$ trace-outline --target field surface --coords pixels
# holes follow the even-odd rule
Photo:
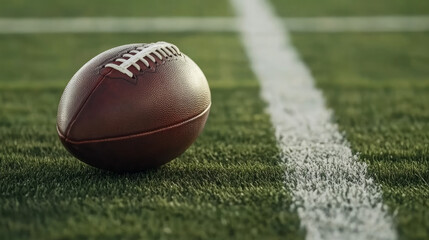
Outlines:
[[[329,107],[335,111],[335,119],[351,144],[351,148],[360,154],[360,159],[368,164],[371,175],[382,186],[384,201],[396,215],[395,221],[400,239],[427,239],[429,235],[429,165],[429,47],[429,32],[419,33],[296,33],[292,34],[293,42],[315,77],[317,86],[322,89]],[[282,1],[272,0],[278,13],[283,16],[359,16],[398,15],[415,16],[429,13],[429,5],[423,1],[372,1],[365,4],[353,1],[327,1],[338,4],[314,5],[318,8],[311,8],[308,1]]]
[[[400,0],[364,0],[360,1],[348,0],[322,0],[324,1],[316,0],[271,0],[278,14],[282,16],[293,17],[340,16],[373,16],[398,15],[402,16],[423,15],[429,14],[429,1],[413,0],[404,1]]]
[[[252,70],[238,34],[230,33],[191,33],[100,34],[15,34],[0,35],[0,135],[0,239],[305,239],[306,231],[300,227],[300,220],[294,209],[290,190],[285,187],[285,167],[280,161],[274,130],[260,95],[260,85]],[[322,90],[328,107],[334,111],[334,118],[360,160],[368,164],[370,174],[381,187],[384,201],[393,216],[398,239],[429,239],[429,72],[429,32],[414,33],[291,33],[292,41],[315,78],[317,87]],[[204,132],[186,153],[163,167],[136,174],[115,174],[90,167],[72,157],[61,145],[55,129],[57,106],[64,87],[73,74],[87,61],[100,52],[119,45],[136,42],[151,42],[160,40],[172,42],[195,61],[206,74],[212,93],[212,109]],[[196,17],[235,16],[229,1],[163,0],[158,2],[128,1],[126,5],[119,1],[103,1],[103,5],[86,1],[12,1],[2,3],[0,18],[47,17],[139,17],[192,16]],[[405,1],[348,1],[328,0],[322,4],[315,0],[271,0],[276,12],[283,17],[339,16],[429,15],[429,3],[417,0]]]
[[[277,150],[268,117],[263,111],[264,104],[258,97],[258,86],[256,80],[248,68],[246,59],[237,37],[232,35],[106,35],[77,35],[9,36],[3,39],[2,55],[13,50],[13,45],[26,46],[36,51],[19,51],[14,62],[20,62],[26,59],[40,59],[33,66],[29,64],[28,73],[22,73],[17,66],[10,66],[9,78],[1,82],[0,88],[2,92],[1,125],[1,182],[0,233],[5,239],[16,238],[70,238],[87,237],[100,239],[119,238],[164,238],[170,236],[176,239],[203,238],[214,238],[221,239],[229,237],[254,238],[285,235],[296,236],[298,232],[298,221],[294,215],[289,214],[286,207],[289,201],[288,195],[283,191],[282,170],[277,162]],[[185,47],[180,49],[199,63],[209,79],[214,103],[206,130],[190,150],[178,159],[159,169],[138,174],[118,175],[94,169],[79,162],[68,154],[58,141],[55,130],[55,118],[58,101],[69,76],[85,61],[102,50],[142,39],[146,41],[166,40]],[[215,53],[191,46],[208,46],[212,49],[219,49]],[[64,48],[70,51],[59,51]]]
[[[367,162],[371,174],[382,186],[385,201],[392,209],[397,211],[396,220],[399,234],[406,239],[425,239],[429,234],[429,169],[429,71],[425,63],[429,62],[428,48],[429,34],[295,34],[293,39],[304,59],[308,63],[316,77],[318,86],[323,90],[329,104],[336,111],[336,120],[350,142],[353,150],[360,153],[360,160]]]

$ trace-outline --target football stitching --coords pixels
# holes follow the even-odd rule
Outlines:
[[[148,72],[151,73],[156,73],[158,72],[157,67],[160,66],[164,65],[169,62],[176,61],[180,60],[182,58],[176,57],[171,57],[169,58],[165,58],[160,62],[159,60],[156,64],[155,62],[156,65],[157,66],[153,68],[143,69],[134,75],[134,76],[132,77],[137,79],[138,77],[143,75]],[[185,54],[180,54],[180,57],[183,57],[184,55]]]
[[[132,66],[136,68],[139,72],[142,68],[136,63],[140,61],[148,68],[152,68],[151,67],[148,60],[158,65],[158,60],[153,56],[155,56],[162,61],[168,60],[168,57],[181,56],[180,50],[174,45],[169,43],[163,42],[157,42],[142,46],[123,54],[121,58],[117,58],[114,62],[122,62],[118,65],[113,63],[106,64],[105,67],[109,67],[127,75],[128,77],[132,78],[136,77],[134,75],[128,68]]]
[[[179,54],[179,55],[167,58],[162,59],[161,61],[157,61],[157,62],[154,67],[146,68],[147,69],[142,69],[137,73],[136,73],[130,78],[126,75],[123,77],[117,77],[108,75],[111,71],[107,73],[102,73],[101,70],[99,72],[100,75],[105,75],[106,78],[113,79],[121,79],[133,84],[136,84],[139,78],[140,77],[148,73],[157,73],[158,71],[158,67],[166,64],[169,62],[178,61],[183,58],[186,62],[186,55],[182,53]],[[116,57],[109,60],[104,64],[100,66],[100,69],[101,69],[105,68],[105,64],[109,63],[114,62],[114,60],[120,56],[122,56],[122,54],[121,54]]]

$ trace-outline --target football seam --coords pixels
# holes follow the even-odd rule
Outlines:
[[[83,140],[79,140],[77,141],[69,139],[65,136],[62,134],[57,125],[57,131],[60,137],[65,141],[74,144],[81,144],[90,143],[105,142],[123,140],[149,135],[176,128],[193,121],[198,119],[203,116],[209,111],[211,106],[211,102],[210,102],[206,109],[205,109],[200,113],[192,117],[180,122],[153,130],[146,131],[138,133],[126,135],[124,136],[110,137],[98,139]]]
[[[73,126],[77,120],[82,111],[92,95],[101,84],[106,77],[106,75],[110,73],[110,72],[114,70],[112,69],[99,80],[98,81],[96,85],[87,96],[84,101],[78,109],[78,111],[76,111],[76,113],[73,117],[71,122],[66,130],[66,134],[65,135],[67,140],[67,136],[68,137]]]
[[[113,69],[110,70],[105,74],[103,76],[97,83],[94,87],[86,97],[84,101],[81,104],[74,115],[73,115],[72,119],[68,125],[65,130],[65,133],[66,139],[68,135],[69,136],[71,130],[78,117],[91,96],[99,86],[104,80],[106,77]],[[130,50],[125,50],[128,51]]]
[[[72,119],[72,120],[69,125],[66,129],[65,134],[66,138],[65,136],[66,140],[70,134],[71,130],[73,126],[77,120],[82,111],[85,107],[90,98],[93,94],[106,78],[108,78],[108,74],[115,70],[116,69],[111,69],[106,73],[105,73],[90,92],[76,112]],[[127,49],[129,50],[124,49],[125,52],[127,52],[134,48],[135,47],[131,48]],[[119,56],[125,54],[123,53],[120,54],[116,54],[119,55]],[[164,65],[165,64],[165,60],[164,62],[160,65]],[[105,66],[105,64],[104,64],[100,66]]]

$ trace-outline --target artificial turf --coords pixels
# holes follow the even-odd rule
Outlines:
[[[328,104],[335,112],[336,120],[350,142],[352,149],[360,154],[360,159],[368,164],[370,173],[382,188],[384,200],[395,217],[395,222],[400,239],[429,239],[429,70],[428,66],[429,58],[429,33],[423,33],[376,33],[368,34],[293,34],[293,41],[315,77],[318,87],[322,89]]]
[[[180,239],[278,239],[286,237],[290,239],[302,239],[304,234],[299,228],[299,221],[295,213],[289,211],[291,200],[283,184],[283,170],[278,161],[278,150],[268,115],[263,112],[264,104],[260,99],[258,84],[250,69],[238,38],[232,34],[64,34],[8,35],[0,38],[0,55],[11,57],[0,59],[2,74],[0,84],[0,239]],[[106,49],[131,42],[149,42],[163,39],[177,44],[181,50],[195,60],[205,72],[211,86],[213,106],[204,132],[197,141],[185,154],[163,167],[136,174],[116,174],[92,168],[72,157],[60,144],[55,129],[57,105],[64,86],[74,72],[91,57]]]

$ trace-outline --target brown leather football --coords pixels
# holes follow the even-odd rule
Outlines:
[[[164,164],[170,161],[184,152],[196,139],[202,131],[207,119],[211,104],[210,90],[206,79],[203,73],[197,65],[174,45],[166,42],[158,42],[149,44],[133,44],[121,46],[105,51],[92,59],[81,68],[72,78],[65,89],[59,104],[57,119],[57,131],[62,142],[66,149],[79,159],[88,164],[99,168],[119,172],[134,172]]]

